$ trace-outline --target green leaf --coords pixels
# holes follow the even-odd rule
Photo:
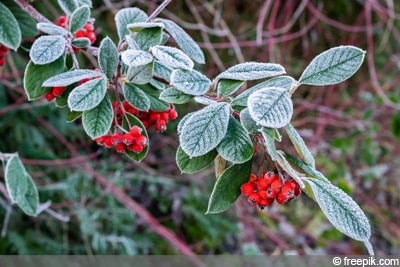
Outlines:
[[[134,40],[141,50],[148,51],[152,47],[161,44],[162,38],[162,28],[160,27],[157,27],[153,28],[146,28],[141,30],[137,33],[135,34],[134,39]],[[155,24],[157,23],[153,23],[151,24]]]
[[[163,79],[168,82],[170,82],[170,79],[173,69],[167,66],[156,60],[154,62],[154,75]]]
[[[264,144],[271,158],[271,160],[276,161],[278,158],[278,156],[275,144],[275,129],[271,128],[265,128],[263,127],[260,131],[263,137],[265,142]]]
[[[285,74],[285,69],[281,65],[272,63],[247,62],[238,64],[229,68],[218,75],[215,79],[230,79],[246,81],[247,80],[253,80],[271,77],[280,75]]]
[[[102,75],[101,73],[93,70],[81,69],[77,70],[74,70],[66,72],[64,72],[47,79],[43,82],[43,86],[48,87],[63,86],[67,86],[78,82],[84,79],[89,79],[101,77]]]
[[[70,18],[70,23],[69,27],[71,32],[74,33],[85,26],[85,25],[89,19],[91,14],[90,9],[87,5],[84,5],[74,10]]]
[[[287,90],[288,90],[293,86],[296,81],[292,77],[288,76],[279,76],[281,77],[277,77],[269,79],[268,80],[249,88],[242,93],[237,96],[232,102],[232,105],[243,106],[247,106],[248,97],[253,93],[259,90],[269,87],[274,87],[283,88]]]
[[[187,114],[179,121],[177,128],[177,133],[180,134],[181,134],[184,127],[186,123],[196,112],[192,112]]]
[[[83,126],[86,133],[92,138],[96,138],[106,134],[109,130],[112,124],[113,116],[113,110],[111,105],[111,101],[108,95],[106,95],[99,105],[92,109],[83,112],[82,121]]]
[[[141,120],[132,115],[126,112],[126,119],[125,116],[123,118],[123,127],[128,130],[129,130],[129,126],[132,127],[136,125],[142,129],[142,135],[143,135],[149,140],[149,137],[146,129],[142,123]],[[133,152],[129,150],[126,150],[125,154],[130,158],[138,162],[140,162],[147,154],[149,150],[149,146],[150,142],[148,141],[147,145],[142,152],[138,153]],[[129,124],[126,122],[127,117],[129,121]]]
[[[285,156],[288,161],[292,163],[303,171],[308,175],[306,176],[311,176],[311,177],[319,179],[326,182],[329,182],[329,180],[321,173],[314,168],[302,161],[298,159],[292,155],[286,152],[285,151]]]
[[[160,99],[170,103],[178,104],[182,104],[187,102],[194,98],[192,97],[194,96],[188,95],[180,91],[173,87],[170,87],[161,92],[160,97]]]
[[[249,96],[248,100],[248,104],[249,112],[254,121],[258,124],[265,127],[272,128],[279,128],[284,126],[290,122],[293,112],[293,104],[291,99],[286,89],[280,88],[276,88],[272,87],[259,90]]]
[[[250,176],[252,168],[252,159],[244,163],[232,165],[224,171],[216,182],[210,197],[206,214],[223,212],[233,205],[233,204],[241,194],[240,188],[243,183],[247,182]]]
[[[1,43],[10,48],[16,51],[20,45],[22,36],[21,35],[21,31],[18,22],[14,16],[11,12],[5,5],[0,2],[0,43]]]
[[[50,64],[42,65],[35,65],[31,60],[26,67],[24,76],[23,80],[24,88],[29,100],[33,100],[41,97],[45,95],[50,89],[42,86],[43,82],[57,74],[62,72],[65,68],[65,60],[63,56],[58,59]]]
[[[139,88],[146,94],[150,101],[150,109],[154,111],[159,111],[157,112],[166,111],[169,107],[169,103],[168,103],[164,101],[160,100],[160,91],[156,89],[152,86],[148,84],[143,84],[145,85],[135,85]]]
[[[305,162],[306,163],[312,167],[315,168],[315,161],[313,156],[298,132],[296,130],[289,122],[285,127],[285,129],[288,135],[296,149],[296,150],[303,158]]]
[[[211,164],[214,160],[218,154],[216,150],[212,150],[204,155],[196,157],[191,157],[185,153],[181,147],[178,147],[178,148],[176,156],[176,161],[179,168],[182,173],[192,174],[197,172],[205,168]]]
[[[144,12],[138,8],[126,8],[119,10],[114,17],[118,34],[120,40],[124,40],[126,35],[129,35],[129,31],[127,27],[127,25],[132,23],[139,22],[145,22],[148,18],[148,17],[145,12]]]
[[[57,0],[58,3],[61,8],[64,12],[65,14],[70,15],[76,10],[79,6],[78,2],[75,0]]]
[[[196,62],[202,64],[206,63],[205,62],[204,54],[196,42],[179,26],[174,22],[170,20],[164,19],[158,19],[155,21],[159,21],[162,22],[165,26],[167,32],[173,37],[180,48]]]
[[[32,46],[29,54],[31,59],[34,63],[38,65],[42,65],[47,64],[53,62],[63,55],[64,53],[66,42],[64,38],[60,36],[41,36],[34,42]]]
[[[185,124],[179,137],[181,146],[185,153],[192,157],[204,155],[216,147],[222,140],[225,136],[227,131],[229,120],[229,104],[225,103],[218,103],[206,107],[192,114],[192,115]]]
[[[171,85],[177,89],[187,94],[192,95],[202,95],[206,93],[209,89],[212,83],[208,78],[199,72],[195,70],[187,70],[177,69],[172,72],[171,77]]]
[[[151,52],[155,58],[163,64],[172,68],[177,68],[189,70],[193,68],[194,67],[194,63],[187,55],[177,48],[165,46],[155,46],[151,48]]]
[[[315,198],[321,209],[330,222],[340,231],[353,239],[361,241],[365,241],[370,238],[371,232],[369,221],[364,213],[355,201],[340,189],[329,183],[312,178],[307,178],[303,180],[310,185],[313,191]]]
[[[53,35],[57,35],[64,36],[68,35],[69,32],[66,29],[56,25],[52,23],[40,22],[38,23],[37,24],[37,29],[45,33]]]
[[[353,75],[360,67],[365,57],[365,51],[352,46],[341,46],[332,48],[316,56],[306,68],[299,79],[300,84],[317,85],[328,85],[340,83]]]
[[[218,95],[226,96],[229,95],[233,93],[241,87],[244,83],[244,81],[228,79],[221,79],[218,83],[217,89]]]
[[[164,24],[160,23],[146,22],[137,22],[135,23],[131,23],[127,25],[127,28],[132,32],[139,32],[146,29],[151,29],[158,28],[162,30],[163,28],[164,30]]]
[[[127,75],[129,81],[136,84],[145,84],[149,83],[152,79],[153,71],[153,61],[149,64],[140,66],[132,66],[128,68]]]
[[[67,116],[67,120],[65,120],[69,123],[74,121],[80,117],[82,116],[83,112],[73,111],[68,111]]]
[[[80,37],[82,38],[75,38],[74,41],[73,39],[71,43],[74,47],[81,48],[85,48],[89,46],[90,45],[90,41],[89,39],[85,37]]]
[[[28,13],[12,0],[2,0],[1,2],[11,11],[18,23],[21,31],[22,38],[31,37],[35,37],[38,33],[37,29],[36,28],[36,20]],[[2,20],[3,16],[0,16],[0,20],[1,22],[0,24],[3,24]]]
[[[257,125],[255,121],[251,118],[248,108],[244,108],[240,113],[240,121],[245,130],[250,134],[259,134],[259,132],[260,126]]]
[[[77,87],[69,94],[68,99],[68,106],[71,111],[84,111],[92,109],[99,105],[103,99],[106,93],[107,88],[106,85],[106,80],[103,76],[102,78],[93,79]]]
[[[118,66],[119,58],[118,51],[116,46],[110,38],[106,37],[101,41],[99,49],[99,53],[98,57],[99,65],[101,69],[105,74],[107,78],[111,79],[113,77],[116,70]]]
[[[150,100],[148,96],[137,86],[134,84],[126,83],[123,89],[125,98],[126,102],[127,101],[133,106],[139,110],[144,111],[148,111],[150,108]]]
[[[293,167],[288,160],[287,160],[284,152],[280,150],[277,150],[277,161],[278,163],[282,168],[284,170],[299,184],[300,188],[304,189],[305,186],[302,180],[302,177],[304,177],[304,174],[300,173],[294,168]]]
[[[18,204],[22,211],[28,215],[32,216],[36,216],[39,201],[37,189],[33,182],[33,181],[29,174],[27,173],[23,164],[20,160],[17,154],[15,154],[7,161],[4,173],[7,190],[13,203]]]
[[[134,67],[146,65],[152,62],[153,60],[153,56],[147,52],[138,50],[131,50],[131,49],[125,51],[121,53],[121,58],[122,62],[128,66],[132,66]]]
[[[91,8],[93,7],[92,0],[78,0],[78,3],[81,5],[86,5],[90,7]]]
[[[249,160],[253,155],[254,150],[252,142],[247,132],[237,120],[232,116],[230,116],[227,130],[226,135],[219,144],[216,149],[221,156],[226,160],[231,162],[235,164],[245,162]]]

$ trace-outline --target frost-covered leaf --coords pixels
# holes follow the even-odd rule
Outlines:
[[[219,102],[214,99],[209,98],[204,96],[195,96],[194,99],[194,101],[200,104],[205,105],[212,105],[216,103],[217,103]]]
[[[101,41],[99,49],[98,59],[100,68],[109,79],[113,77],[118,65],[119,59],[118,51],[116,46],[113,42],[108,36]]]
[[[192,112],[187,114],[179,121],[177,128],[177,133],[180,134],[181,134],[184,127],[186,123],[196,112]]]
[[[167,66],[156,60],[154,62],[154,75],[163,79],[168,82],[170,82],[170,79],[173,69]]]
[[[138,46],[140,50],[149,51],[150,48],[157,45],[160,45],[162,40],[162,29],[160,28],[148,28],[140,31],[134,35],[134,40],[135,42]]]
[[[64,38],[60,36],[41,36],[34,42],[30,50],[29,54],[32,61],[33,62],[38,65],[42,65],[47,64],[53,62],[62,56],[64,53],[66,42]]]
[[[230,116],[227,131],[225,136],[217,147],[218,153],[226,160],[236,164],[245,162],[249,160],[253,155],[254,150],[252,142],[247,132],[237,120],[232,116]]]
[[[169,103],[166,102],[162,100],[160,100],[160,90],[158,90],[151,85],[150,84],[146,84],[140,85],[136,84],[136,86],[140,89],[146,94],[150,101],[150,109],[154,111],[158,111],[158,112],[167,110],[169,107]]]
[[[355,201],[340,189],[330,183],[324,182],[320,180],[312,178],[303,179],[310,185],[313,191],[315,198],[321,209],[330,222],[340,231],[353,239],[361,241],[365,241],[370,238],[371,232],[369,221],[364,213]]]
[[[281,77],[277,77],[269,79],[268,80],[249,88],[242,93],[237,96],[232,102],[232,105],[241,106],[247,106],[247,101],[249,96],[253,93],[259,90],[266,88],[276,87],[281,88],[288,90],[293,86],[296,81],[292,77],[288,76],[279,76]]]
[[[233,204],[241,194],[240,188],[243,183],[247,182],[250,176],[253,162],[254,161],[250,160],[244,163],[232,165],[223,172],[218,179],[215,184],[209,200],[206,214],[211,213],[217,213],[222,212],[226,210],[233,205]]]
[[[86,133],[92,138],[96,138],[106,134],[109,130],[112,124],[113,116],[113,111],[110,98],[107,94],[100,103],[99,105],[92,109],[83,112],[82,121],[83,126]]]
[[[43,82],[57,74],[62,72],[65,68],[65,61],[64,57],[60,57],[59,59],[49,64],[43,65],[36,65],[31,61],[27,64],[23,80],[24,88],[29,100],[33,100],[41,97],[45,95],[49,90],[49,88],[44,87]]]
[[[353,75],[360,67],[365,57],[365,51],[352,46],[341,46],[332,48],[316,56],[306,68],[299,79],[300,84],[317,85],[328,85],[340,83]]]
[[[217,89],[218,95],[220,95],[225,96],[230,95],[240,88],[244,83],[244,81],[228,79],[222,79],[218,82]]]
[[[264,144],[267,150],[267,151],[271,158],[271,160],[275,161],[278,160],[278,156],[277,151],[275,144],[275,129],[271,128],[265,128],[263,127],[260,131],[263,137],[265,143]]]
[[[131,23],[127,25],[127,28],[132,32],[138,32],[144,29],[158,28],[163,29],[164,29],[164,24],[160,23],[148,22],[137,22],[135,23]]]
[[[84,111],[92,109],[99,105],[103,99],[106,93],[107,88],[106,85],[106,80],[103,76],[102,78],[93,79],[77,87],[69,94],[68,99],[68,106],[71,111]]]
[[[92,0],[78,0],[78,3],[81,5],[86,5],[90,7],[91,8],[93,7]]]
[[[22,36],[20,28],[18,22],[14,16],[8,8],[4,4],[0,2],[0,43],[16,51],[20,45]]]
[[[153,71],[153,61],[149,64],[140,66],[132,66],[128,68],[127,75],[128,79],[131,83],[140,84],[145,84],[149,83],[152,79]]]
[[[130,128],[130,127],[137,126],[142,129],[141,134],[143,135],[147,138],[148,142],[147,146],[146,146],[142,152],[138,153],[136,153],[127,149],[125,152],[126,155],[133,160],[137,161],[138,162],[142,161],[143,158],[145,158],[149,150],[150,143],[149,141],[149,137],[146,129],[141,120],[134,116],[128,113],[126,113],[126,118],[124,115],[123,120],[123,126],[128,132]],[[127,118],[129,121],[129,125],[126,120]]]
[[[90,45],[90,41],[89,39],[85,37],[80,37],[82,38],[75,38],[74,41],[73,39],[71,43],[74,47],[81,48],[85,48],[89,46]]]
[[[218,103],[206,107],[194,113],[193,114],[184,125],[179,138],[181,146],[185,153],[192,157],[204,155],[216,147],[222,140],[225,136],[227,131],[229,119],[229,103]]]
[[[138,50],[127,50],[121,53],[121,60],[122,60],[124,64],[134,67],[146,65],[152,62],[153,60],[153,56],[147,52]]]
[[[161,62],[161,63],[173,68],[177,68],[189,70],[193,68],[194,64],[194,63],[187,55],[177,48],[165,46],[155,46],[151,48],[151,52],[156,59]]]
[[[22,38],[33,37],[37,36],[38,32],[36,28],[36,20],[16,3],[12,0],[2,0],[1,3],[3,3],[11,12],[14,16],[16,20],[17,21],[21,31]],[[5,25],[2,20],[7,18],[2,15],[0,15],[0,25]],[[2,43],[1,40],[0,43]]]
[[[302,177],[304,177],[304,174],[299,173],[298,171],[294,169],[288,160],[286,159],[285,154],[283,151],[279,150],[277,150],[277,157],[278,155],[277,161],[278,163],[282,168],[284,170],[297,182],[302,189],[305,187],[305,186],[302,180]]]
[[[218,154],[216,150],[212,150],[204,155],[196,157],[191,157],[185,153],[181,147],[178,147],[178,149],[176,155],[176,161],[179,168],[182,173],[192,174],[197,172],[205,168],[211,164],[214,160]]]
[[[229,79],[246,81],[247,80],[253,80],[271,77],[280,75],[285,74],[285,69],[281,65],[272,63],[247,62],[238,64],[229,68],[218,75],[215,79]]]
[[[159,19],[155,20],[158,21],[162,22],[165,26],[166,31],[173,37],[178,45],[182,50],[184,52],[197,63],[204,64],[205,62],[204,54],[196,42],[179,26],[174,22],[170,20],[166,19]]]
[[[78,70],[74,70],[58,74],[49,78],[43,82],[43,86],[48,87],[63,86],[67,86],[80,81],[84,79],[90,79],[100,77],[102,76],[102,74],[96,71],[84,69],[80,69]]]
[[[56,25],[52,23],[40,22],[38,23],[37,24],[37,29],[45,33],[53,35],[57,35],[64,36],[68,34],[69,33],[66,29]]]
[[[24,166],[16,153],[7,160],[4,172],[4,176],[6,184],[6,187],[12,202],[18,205],[25,214],[32,216],[36,216],[39,201],[37,188],[34,184],[32,179],[26,171]]]
[[[296,150],[303,158],[305,162],[306,163],[312,167],[315,168],[315,161],[313,156],[298,132],[296,130],[289,122],[285,127],[285,129],[288,135],[296,149]]]
[[[259,134],[259,132],[260,126],[256,124],[256,123],[251,117],[248,108],[244,108],[240,113],[240,121],[245,130],[250,134]]]
[[[251,117],[256,121],[256,123],[262,126],[270,128],[279,128],[284,126],[290,122],[293,112],[293,104],[291,99],[286,89],[280,88],[266,88],[257,91],[249,96],[248,101],[248,106]]]
[[[190,95],[202,95],[206,93],[209,89],[212,83],[208,78],[199,72],[195,70],[187,70],[177,69],[172,72],[171,77],[171,85],[183,92]]]
[[[160,99],[165,101],[168,102],[176,104],[182,104],[187,102],[194,98],[192,97],[194,96],[188,95],[180,91],[173,87],[170,87],[161,92],[160,97]]]
[[[78,1],[76,0],[57,0],[58,3],[61,8],[64,12],[65,13],[69,15],[73,13],[73,11],[77,9],[79,6]]]
[[[133,7],[135,8],[125,8],[118,11],[114,17],[118,34],[120,41],[124,39],[126,35],[129,35],[129,31],[127,27],[128,24],[139,22],[145,22],[148,18],[148,17],[145,12],[144,12],[138,8]]]
[[[150,100],[148,96],[137,86],[134,84],[126,83],[123,90],[124,90],[124,96],[126,101],[127,101],[133,106],[137,109],[143,111],[148,111],[150,108]]]
[[[288,161],[292,163],[302,171],[304,171],[307,175],[308,177],[312,176],[311,177],[319,179],[326,182],[330,182],[329,181],[322,173],[318,171],[314,168],[302,161],[298,159],[292,155],[286,152],[285,151],[285,156]]]
[[[74,33],[78,30],[84,27],[85,23],[86,24],[90,17],[91,11],[90,13],[90,8],[86,5],[84,5],[74,10],[70,18],[70,23],[69,27],[71,32]]]

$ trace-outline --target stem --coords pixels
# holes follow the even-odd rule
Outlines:
[[[40,13],[33,7],[27,2],[29,1],[21,0],[14,0],[17,4],[34,18],[39,22],[40,22],[53,23],[45,17]]]
[[[148,17],[147,22],[151,21],[153,19],[159,15],[162,11],[172,0],[164,0],[164,2],[162,2],[160,6]]]

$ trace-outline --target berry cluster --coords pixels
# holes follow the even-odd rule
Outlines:
[[[9,48],[8,47],[1,44],[0,45],[0,67],[1,67],[5,64],[5,60],[4,56],[7,51],[8,53]]]
[[[275,201],[279,204],[283,204],[289,201],[298,196],[301,192],[300,187],[296,181],[291,179],[283,182],[279,175],[272,172],[264,172],[259,178],[256,174],[251,174],[249,181],[245,183],[241,186],[241,190],[242,194],[248,196],[248,202],[252,205],[258,205],[261,209],[271,204]]]
[[[138,118],[139,118],[147,130],[153,125],[156,131],[161,132],[165,131],[167,128],[167,124],[169,120],[175,120],[178,116],[177,112],[172,104],[170,106],[166,111],[159,112],[150,110],[148,111],[140,111],[134,107],[126,101],[122,101],[122,107],[117,107],[117,103],[115,100],[112,104],[116,114],[118,123],[122,123],[122,116],[123,112],[126,112],[136,116]]]
[[[110,148],[114,147],[118,153],[123,153],[127,150],[131,151],[135,153],[139,153],[142,152],[148,143],[146,136],[142,135],[142,128],[136,126],[131,127],[129,132],[124,133],[120,132],[116,132],[110,135],[106,135],[96,138],[95,140],[98,145],[105,146],[106,148]]]
[[[92,21],[88,21],[84,26],[83,28],[75,32],[75,38],[80,38],[85,37],[89,39],[91,44],[93,44],[96,40],[96,35],[94,32],[94,26]],[[66,28],[69,26],[69,21],[68,21],[66,16],[62,16],[58,18],[57,24],[58,26]],[[78,48],[73,48],[77,51],[81,49]]]

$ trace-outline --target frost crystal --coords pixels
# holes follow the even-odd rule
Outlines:
[[[162,46],[155,46],[151,48],[151,51],[155,58],[157,59],[164,64],[170,67],[175,68],[179,68],[189,70],[193,68],[194,64],[192,60],[184,53],[180,50],[176,48],[172,47]]]

